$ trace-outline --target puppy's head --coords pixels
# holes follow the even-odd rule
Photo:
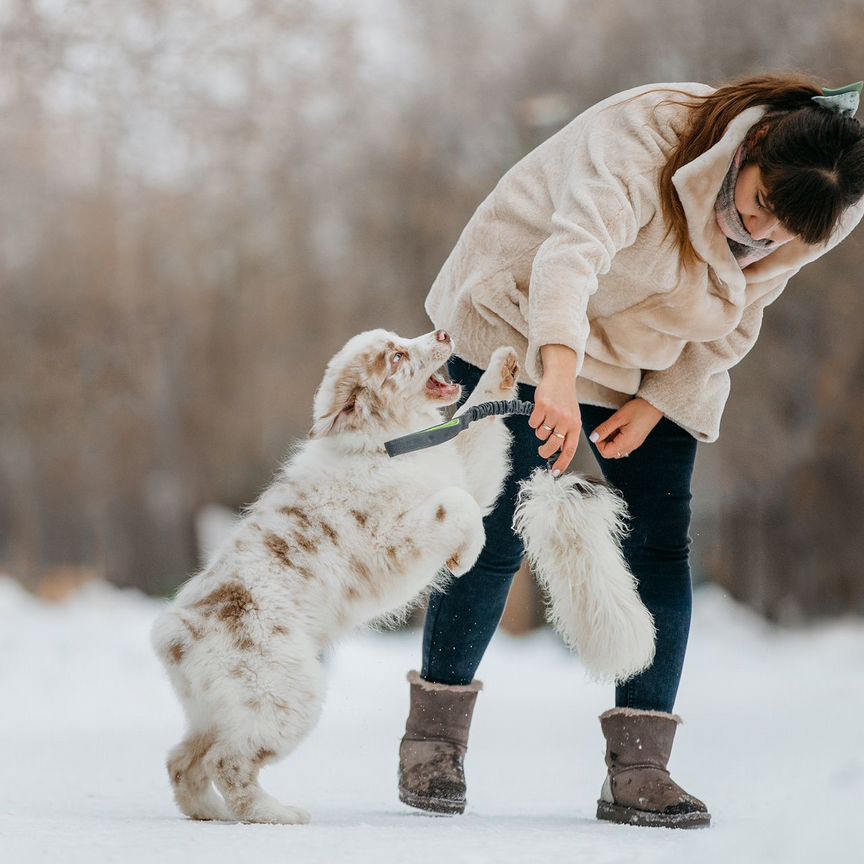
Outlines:
[[[410,427],[415,417],[438,417],[434,410],[455,403],[461,395],[461,386],[447,382],[437,371],[452,354],[453,344],[446,331],[438,330],[413,339],[405,339],[389,331],[379,329],[362,333],[352,338],[330,361],[314,398],[313,421],[309,436],[315,438],[347,432],[374,433]]]

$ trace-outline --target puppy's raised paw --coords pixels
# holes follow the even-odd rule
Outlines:
[[[478,558],[485,544],[485,533],[481,523],[470,531],[464,543],[451,554],[446,563],[447,569],[455,576],[460,576],[471,570]]]
[[[487,372],[489,389],[495,391],[512,398],[512,392],[517,386],[517,379],[520,368],[516,350],[509,346],[502,346],[495,350],[491,356]]]
[[[456,577],[463,575],[472,569],[482,549],[483,544],[482,541],[477,549],[477,542],[472,542],[467,545],[456,550],[447,560],[445,565],[452,575]]]
[[[511,390],[515,388],[517,384],[517,379],[520,369],[518,359],[515,350],[511,349],[506,357],[501,367],[501,386],[502,390]]]

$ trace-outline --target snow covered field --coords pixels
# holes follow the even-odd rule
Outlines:
[[[330,691],[322,723],[294,756],[262,773],[264,786],[279,797],[312,810],[313,824],[300,827],[194,823],[181,817],[173,805],[163,765],[164,752],[181,736],[180,710],[148,645],[148,627],[161,605],[134,592],[91,586],[66,606],[48,607],[27,596],[9,580],[0,578],[0,862],[123,862],[340,862],[593,862],[831,862],[860,861],[864,844],[864,750],[862,746],[864,623],[849,621],[796,632],[774,630],[712,589],[698,591],[691,647],[677,708],[688,721],[680,728],[671,766],[678,781],[708,802],[716,823],[709,831],[677,832],[598,824],[592,816],[603,773],[603,746],[596,715],[611,704],[609,688],[586,682],[579,664],[548,631],[520,639],[497,635],[480,671],[487,686],[478,701],[468,761],[470,812],[455,818],[427,817],[400,805],[395,793],[396,753],[407,707],[406,670],[417,665],[420,634],[359,634],[340,646],[330,661]]]

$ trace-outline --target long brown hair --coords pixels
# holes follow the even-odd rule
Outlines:
[[[696,96],[679,90],[688,100],[674,100],[691,109],[688,123],[669,159],[660,171],[659,188],[662,210],[684,265],[700,260],[689,238],[685,213],[671,179],[678,168],[692,161],[717,143],[734,117],[751,106],[764,105],[768,108],[763,121],[757,124],[762,136],[750,134],[747,139],[747,160],[759,165],[766,194],[766,203],[785,228],[809,244],[821,243],[828,239],[844,209],[864,195],[864,129],[858,121],[824,109],[810,98],[823,92],[821,86],[811,77],[798,73],[744,76],[723,85],[707,96]]]

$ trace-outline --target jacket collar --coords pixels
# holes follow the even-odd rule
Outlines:
[[[859,221],[864,211],[864,199],[845,211],[827,244],[809,245],[798,239],[793,239],[762,259],[742,270],[729,249],[726,239],[716,222],[714,204],[736,152],[751,127],[756,124],[767,111],[767,106],[753,106],[735,116],[718,142],[698,157],[677,170],[671,178],[682,204],[688,225],[688,232],[695,250],[714,271],[720,282],[717,292],[738,306],[746,303],[746,289],[748,284],[763,282],[785,274],[790,276],[805,264],[819,257],[843,239]]]
[[[726,291],[726,298],[737,304],[743,302],[746,285],[745,275],[729,249],[726,238],[716,223],[714,205],[718,194],[738,148],[749,130],[765,114],[765,106],[754,106],[735,116],[718,142],[695,159],[679,168],[673,175],[672,182],[678,193],[687,220],[689,236],[695,250],[715,272]]]

